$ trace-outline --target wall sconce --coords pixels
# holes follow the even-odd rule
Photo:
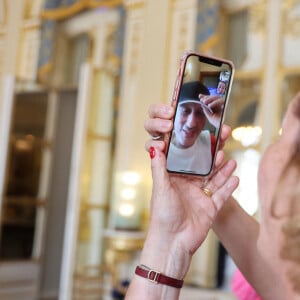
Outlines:
[[[117,173],[114,188],[114,194],[113,198],[114,202],[112,216],[112,222],[111,227],[118,230],[140,230],[141,226],[141,219],[143,203],[143,199],[141,195],[141,177],[138,172],[129,171],[126,171]]]

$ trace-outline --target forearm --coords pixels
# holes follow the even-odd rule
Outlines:
[[[259,232],[259,223],[252,217],[247,214],[233,198],[227,202],[219,213],[217,218],[214,223],[213,228],[218,237],[245,277],[249,282],[265,300],[270,299],[282,299],[280,285],[277,277],[271,267],[266,262],[258,250],[257,243]]]
[[[182,251],[181,245],[172,244],[172,241],[160,240],[153,234],[149,233],[147,237],[140,259],[140,263],[147,266],[152,269],[170,277],[178,279],[184,279],[190,264],[191,259],[191,255]],[[180,289],[163,284],[156,284],[146,279],[135,274],[129,287],[126,297],[127,300],[141,299],[145,299],[149,300],[153,299],[157,300],[162,299],[179,299]]]

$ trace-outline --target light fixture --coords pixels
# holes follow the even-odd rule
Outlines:
[[[262,133],[262,131],[261,127],[257,126],[243,126],[235,128],[232,132],[232,137],[236,140],[240,142],[245,147],[253,146],[259,143]]]
[[[135,205],[133,203],[129,202],[124,202],[120,204],[118,211],[121,216],[126,217],[130,217],[134,215],[136,208],[135,210]]]
[[[116,174],[116,179],[114,187],[114,212],[112,216],[111,222],[113,228],[120,230],[139,230],[141,226],[141,222],[142,204],[141,183],[142,179],[140,173],[133,171],[121,171]]]
[[[126,187],[121,190],[121,198],[125,200],[130,200],[135,199],[136,195],[136,189],[130,187]]]
[[[127,171],[122,174],[122,180],[123,184],[128,185],[137,185],[140,181],[141,180],[140,175],[136,172],[131,171]]]

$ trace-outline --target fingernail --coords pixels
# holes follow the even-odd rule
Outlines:
[[[155,148],[154,147],[150,147],[149,152],[150,157],[152,160],[155,156]]]

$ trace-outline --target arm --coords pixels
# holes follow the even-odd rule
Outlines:
[[[218,212],[223,204],[230,196],[238,184],[238,179],[231,176],[237,164],[232,160],[222,164],[224,156],[221,152],[217,160],[222,167],[209,179],[206,187],[214,193],[209,196],[202,191],[202,184],[198,177],[190,177],[178,176],[170,174],[166,171],[166,163],[165,154],[157,148],[151,146],[149,150],[152,158],[151,164],[152,168],[153,186],[151,202],[151,215],[149,228],[140,259],[140,263],[167,276],[180,280],[183,280],[189,268],[192,256],[205,239],[212,224]],[[126,300],[145,299],[166,299],[170,300],[179,298],[180,288],[176,288],[163,284],[155,284],[147,279],[135,274],[126,295]],[[152,145],[157,145],[158,141],[151,141]]]
[[[145,147],[151,158],[153,184],[151,204],[151,215],[149,229],[139,263],[166,275],[180,280],[184,278],[188,270],[192,256],[205,239],[210,228],[222,205],[227,200],[238,185],[238,178],[231,176],[237,164],[233,161],[228,161],[223,165],[224,153],[218,152],[216,163],[218,169],[206,183],[198,177],[190,176],[177,176],[166,171],[166,162],[165,153],[166,145],[164,141],[150,139],[146,143]],[[146,279],[135,274],[132,280],[126,295],[126,300],[145,299],[166,299],[170,300],[179,298],[180,289],[160,284],[155,284]],[[150,119],[145,122],[145,130],[152,135],[160,135],[171,132],[174,124],[171,120],[174,115],[174,107],[166,105],[154,105],[149,108],[149,115]],[[223,126],[221,133],[221,148],[230,133],[230,127]],[[206,195],[201,188],[204,186],[212,192],[211,196]]]
[[[283,295],[281,294],[283,290],[280,284],[280,280],[275,274],[271,266],[267,264],[257,248],[257,243],[260,227],[259,223],[252,217],[245,212],[232,197],[230,200],[226,202],[222,209],[219,213],[213,225],[213,229],[226,249],[237,265],[240,270],[248,281],[256,290],[264,300],[284,299]]]
[[[165,275],[178,279],[184,279],[190,264],[191,257],[191,253],[186,253],[172,241],[168,241],[159,237],[155,230],[149,229],[142,253],[140,259],[140,263],[160,272]],[[180,288],[176,288],[162,284],[155,284],[146,279],[135,274],[131,282],[125,298],[129,300],[152,299],[179,299]]]

